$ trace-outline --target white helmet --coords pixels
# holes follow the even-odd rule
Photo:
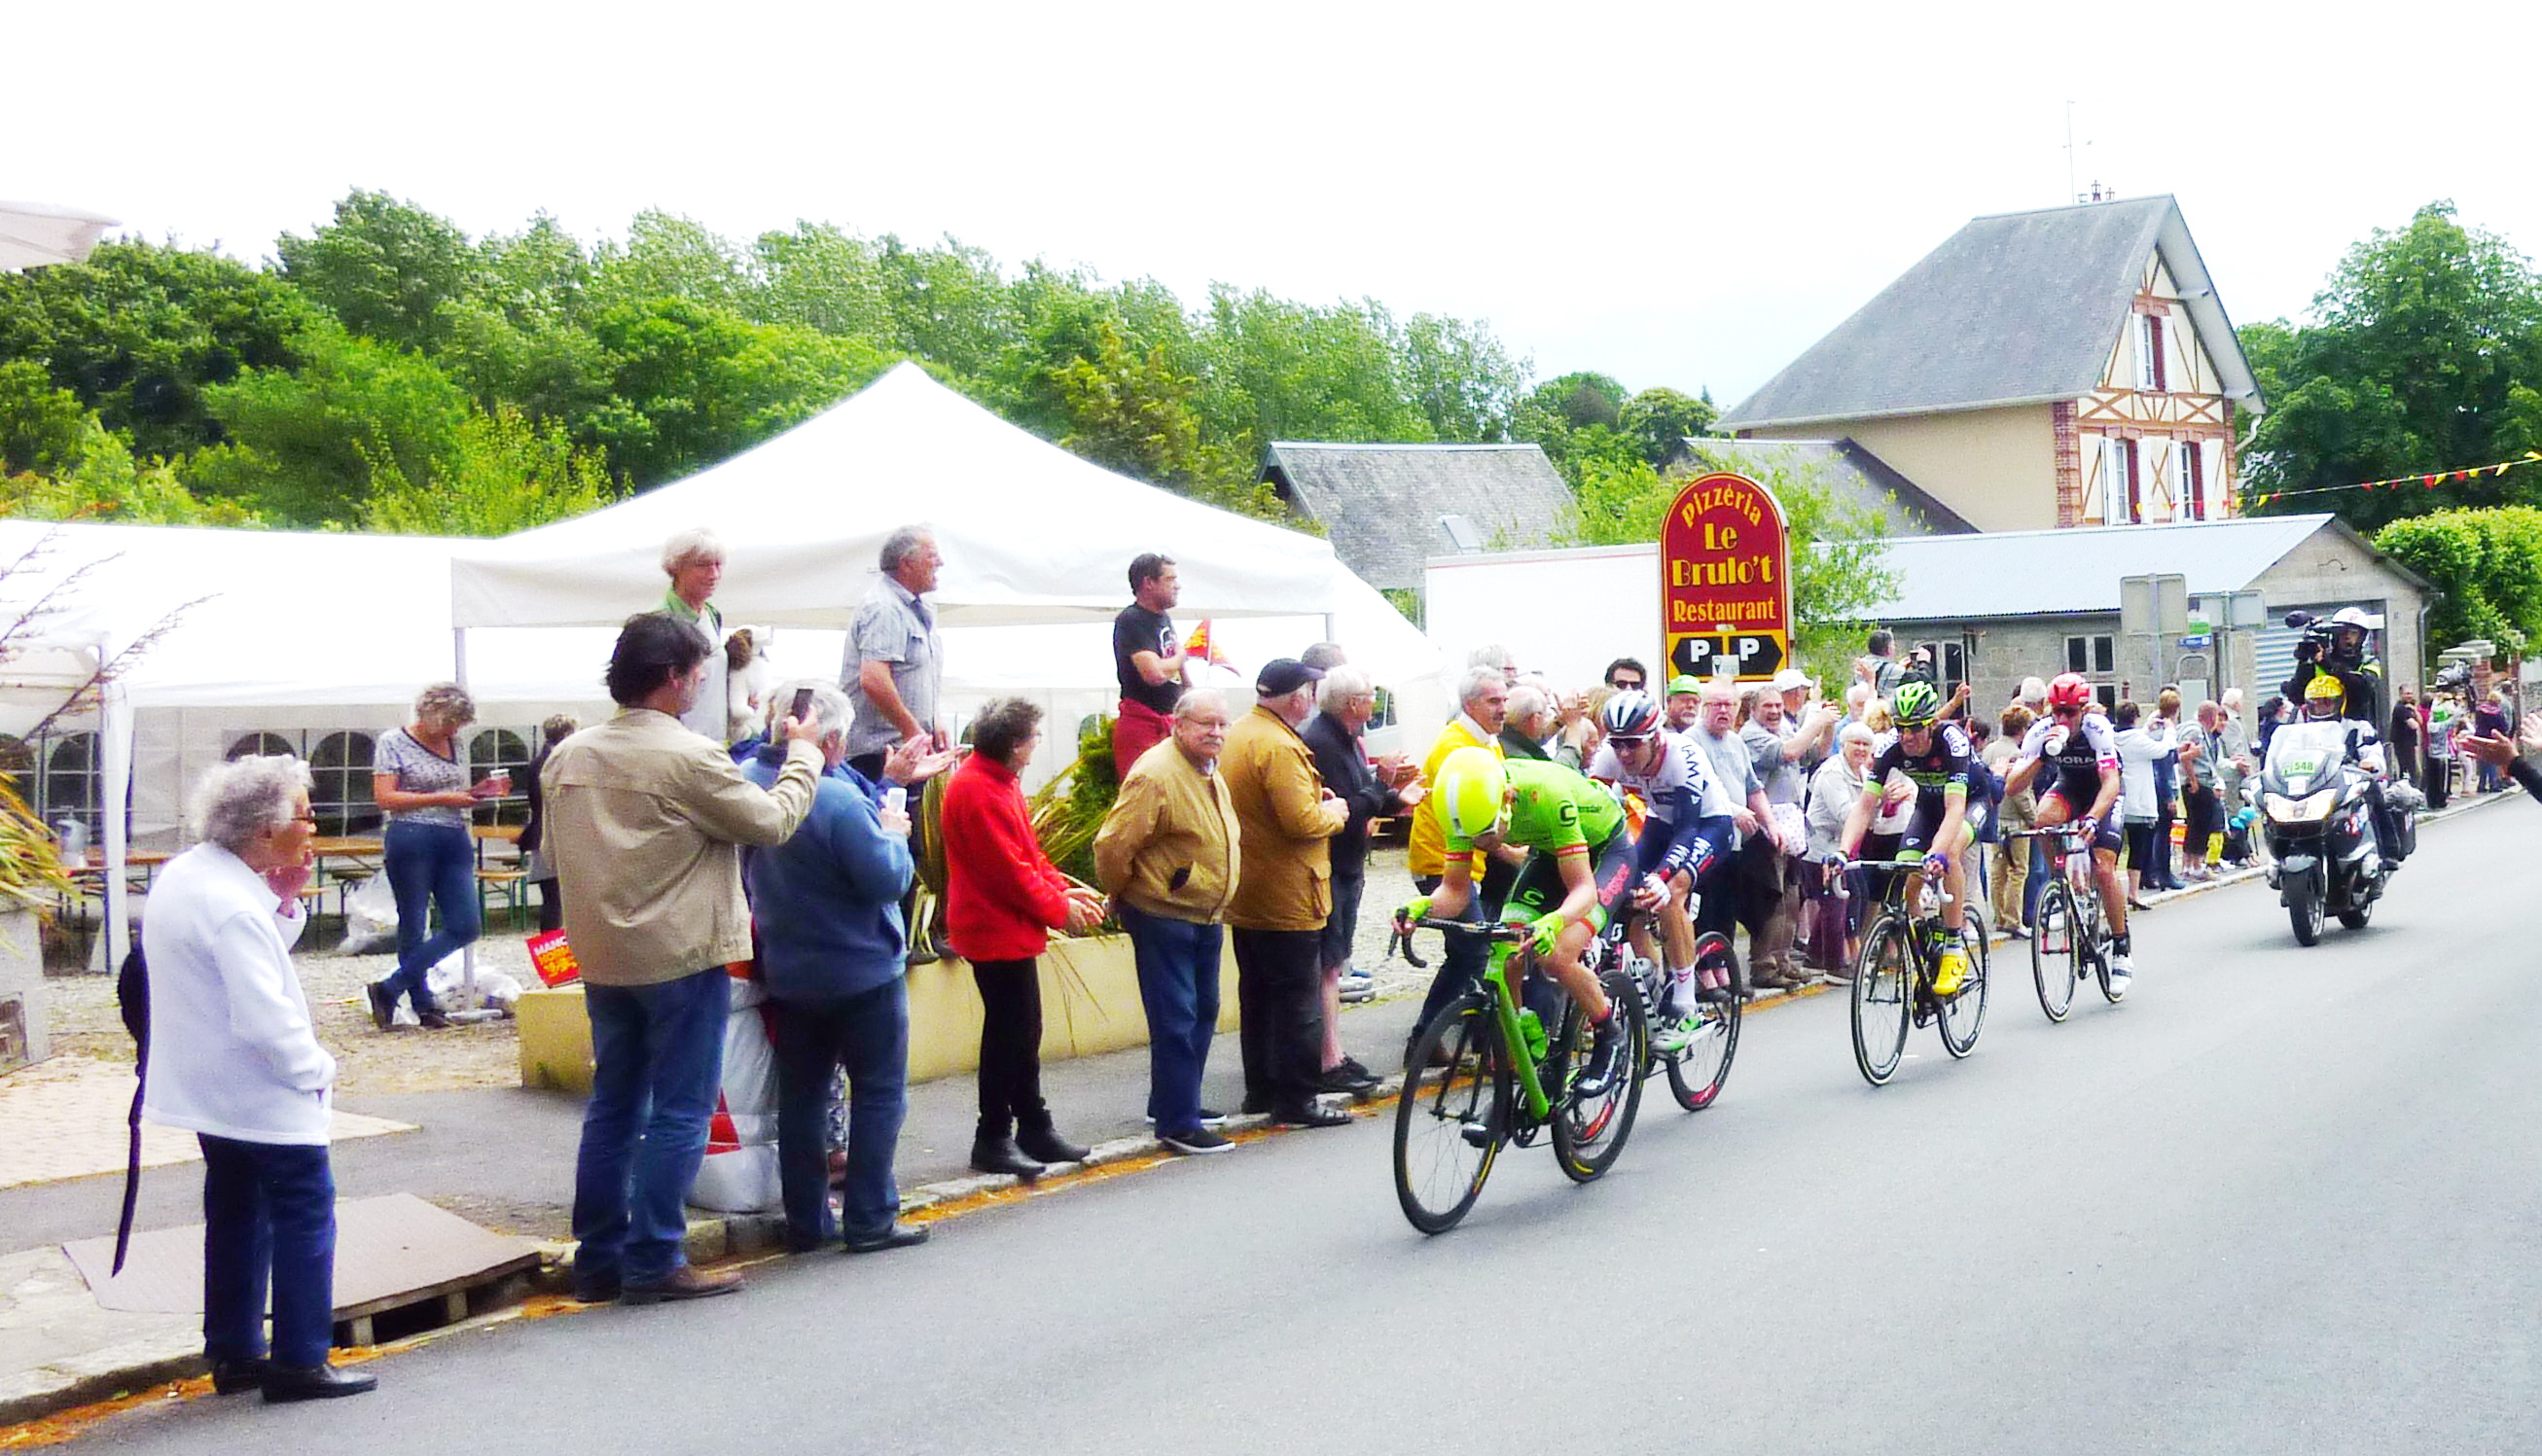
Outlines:
[[[2332,627],[2354,626],[2361,630],[2370,630],[2379,625],[2379,620],[2355,607],[2346,607],[2332,616],[2331,622]]]

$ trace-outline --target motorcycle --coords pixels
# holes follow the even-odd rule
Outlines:
[[[2364,928],[2393,869],[2378,853],[2368,787],[2373,773],[2350,756],[2346,724],[2336,721],[2287,723],[2275,731],[2255,793],[2272,860],[2267,876],[2287,910],[2295,939],[2307,948],[2320,940],[2327,911],[2352,930]]]

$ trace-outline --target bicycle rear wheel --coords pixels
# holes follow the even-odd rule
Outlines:
[[[1870,1085],[1883,1086],[1897,1071],[1912,1021],[1912,963],[1906,922],[1896,916],[1883,914],[1864,936],[1851,992],[1851,1031],[1857,1066]]]
[[[1742,1003],[1735,996],[1722,1003],[1700,1003],[1697,1029],[1684,1051],[1665,1059],[1672,1092],[1681,1106],[1688,1112],[1705,1110],[1715,1102],[1725,1084],[1737,1048],[1742,1022]],[[1694,964],[1699,978],[1716,970],[1735,981],[1732,949],[1726,936],[1709,931],[1696,941]]]
[[[2083,940],[2087,932],[2081,924],[2068,887],[2060,880],[2050,884],[2040,899],[2030,946],[2030,956],[2041,1008],[2052,1023],[2061,1023],[2070,1012],[2084,962]]]
[[[1558,1166],[1576,1182],[1592,1182],[1610,1168],[1629,1135],[1645,1082],[1639,1072],[1648,1057],[1647,1023],[1633,979],[1619,970],[1608,970],[1600,980],[1620,1026],[1624,1042],[1618,1057],[1618,1072],[1602,1095],[1586,1099],[1574,1097],[1568,1090],[1577,1073],[1572,1069],[1588,1057],[1595,1038],[1587,1014],[1576,1002],[1565,1006],[1548,1079],[1548,1092],[1559,1087],[1550,1132]]]
[[[1964,1058],[1972,1053],[1981,1030],[1987,999],[1988,949],[1982,930],[1971,924],[1962,930],[1963,946],[1971,964],[1958,993],[1940,1001],[1936,1021],[1947,1051],[1956,1058]]]
[[[1442,1233],[1459,1221],[1478,1197],[1508,1130],[1511,1077],[1491,997],[1480,992],[1456,1000],[1436,1014],[1414,1043],[1397,1108],[1392,1163],[1399,1202],[1408,1220],[1424,1234]]]

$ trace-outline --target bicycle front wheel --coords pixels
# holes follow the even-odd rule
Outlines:
[[[1973,924],[1962,928],[1962,942],[1970,965],[1959,991],[1940,1002],[1936,1019],[1945,1048],[1954,1058],[1964,1058],[1973,1052],[1982,1026],[1987,998],[1988,947],[1982,930]]]
[[[1443,1233],[1461,1219],[1477,1199],[1508,1130],[1512,1077],[1491,999],[1476,993],[1451,1003],[1437,1014],[1414,1042],[1396,1111],[1393,1164],[1398,1201],[1408,1220],[1425,1235]]]
[[[2060,880],[2050,885],[2041,896],[2030,945],[2030,956],[2041,1008],[2052,1023],[2061,1023],[2071,1011],[2075,990],[2083,973],[2083,931],[2069,888]]]
[[[1851,1031],[1857,1066],[1870,1085],[1883,1085],[1894,1076],[1901,1062],[1913,1016],[1913,966],[1906,922],[1893,915],[1882,915],[1864,936],[1851,993]]]
[[[1704,1111],[1718,1099],[1735,1056],[1742,1023],[1742,1002],[1734,996],[1721,1003],[1700,1003],[1697,1027],[1683,1051],[1665,1059],[1672,1092],[1684,1111]],[[1725,983],[1735,983],[1734,956],[1728,939],[1717,932],[1707,932],[1696,941],[1694,964],[1700,979],[1718,970],[1725,978]]]
[[[1565,1007],[1550,1085],[1566,1089],[1557,1102],[1550,1133],[1558,1165],[1567,1176],[1580,1183],[1594,1181],[1610,1168],[1628,1138],[1645,1082],[1639,1073],[1648,1056],[1647,1024],[1639,995],[1630,976],[1612,969],[1600,979],[1624,1038],[1617,1062],[1618,1072],[1600,1096],[1580,1098],[1567,1091],[1594,1045],[1594,1031],[1584,1010],[1575,1002]]]

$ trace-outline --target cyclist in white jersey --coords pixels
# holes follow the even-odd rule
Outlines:
[[[1697,1000],[1726,1000],[1732,995],[1727,971],[1711,970],[1698,984],[1689,896],[1705,869],[1732,849],[1735,806],[1697,746],[1663,729],[1659,704],[1642,692],[1623,692],[1610,696],[1602,713],[1607,739],[1586,771],[1594,780],[1634,790],[1644,799],[1648,818],[1636,846],[1637,867],[1643,882],[1635,904],[1659,919],[1672,978],[1658,1014],[1653,1046],[1664,1052],[1676,1050],[1697,1025]],[[1650,958],[1654,952],[1647,926],[1637,922],[1630,932],[1637,953]]]
[[[2106,718],[2088,710],[2092,702],[2091,685],[2078,674],[2066,673],[2054,680],[2049,692],[2050,713],[2030,728],[2006,777],[2006,796],[2020,792],[2046,771],[2054,778],[2037,796],[2037,824],[2044,829],[2070,823],[2089,832],[2096,883],[2112,934],[2110,969],[2114,982],[2131,978],[2131,943],[2118,862],[2123,837],[2114,815],[2122,782],[2114,735]]]

